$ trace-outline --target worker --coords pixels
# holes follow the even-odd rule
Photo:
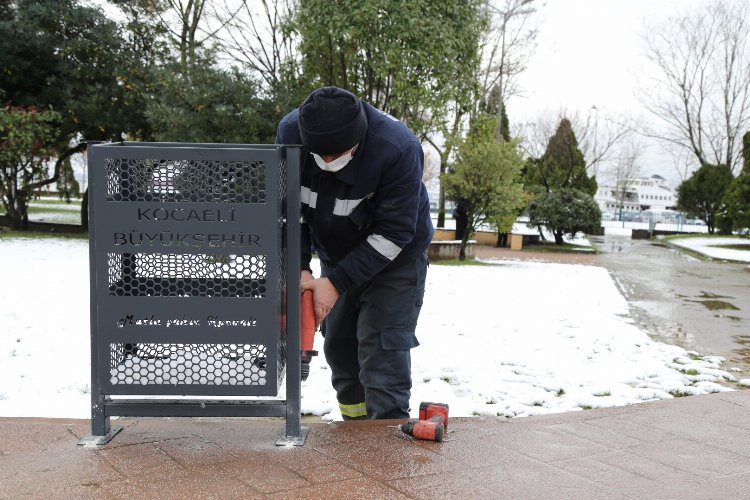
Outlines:
[[[302,144],[301,187],[302,216],[301,233],[301,289],[312,290],[316,318],[324,337],[324,354],[332,372],[332,380],[343,419],[383,419],[408,417],[411,386],[411,349],[419,345],[415,331],[423,299],[428,262],[426,252],[434,231],[430,217],[427,191],[422,181],[423,152],[417,137],[403,123],[363,101],[348,91],[335,87],[321,87],[307,96],[300,106],[282,118],[277,131],[277,144]],[[321,276],[313,276],[310,265],[312,252],[317,253],[321,266]]]

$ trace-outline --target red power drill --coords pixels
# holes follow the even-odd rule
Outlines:
[[[448,404],[427,402],[420,403],[419,420],[409,422],[394,427],[408,435],[421,440],[427,440],[441,442],[447,429],[449,408]]]
[[[302,294],[301,303],[301,379],[306,380],[309,375],[311,357],[318,355],[317,351],[313,350],[315,333],[316,327],[313,300],[313,294],[311,290],[305,290]]]
[[[428,420],[413,420],[399,425],[395,427],[404,433],[415,438],[416,439],[440,442],[443,440],[445,430],[443,424],[438,421],[438,417]]]

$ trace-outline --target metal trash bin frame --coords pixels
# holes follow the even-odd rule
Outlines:
[[[220,144],[120,142],[88,144],[91,307],[91,368],[92,434],[80,443],[86,445],[105,444],[122,429],[110,427],[111,416],[219,416],[286,417],[286,424],[276,444],[304,445],[307,429],[300,426],[301,387],[299,262],[300,146]],[[286,395],[284,400],[263,397],[277,396],[286,371]],[[190,398],[159,399],[170,395]],[[239,318],[247,309],[253,314]]]

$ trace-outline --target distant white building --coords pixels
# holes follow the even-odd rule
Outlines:
[[[676,210],[677,198],[670,188],[665,185],[665,179],[657,174],[649,178],[637,178],[618,181],[616,185],[600,185],[595,195],[595,199],[603,213],[618,214],[622,211],[639,213],[649,211],[653,213]]]

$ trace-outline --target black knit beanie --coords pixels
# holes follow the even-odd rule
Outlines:
[[[299,108],[298,121],[302,142],[311,152],[321,155],[326,155],[342,153],[350,149],[361,141],[367,129],[367,121],[361,101],[353,94],[345,90],[335,87],[322,87],[312,92],[302,103]]]

